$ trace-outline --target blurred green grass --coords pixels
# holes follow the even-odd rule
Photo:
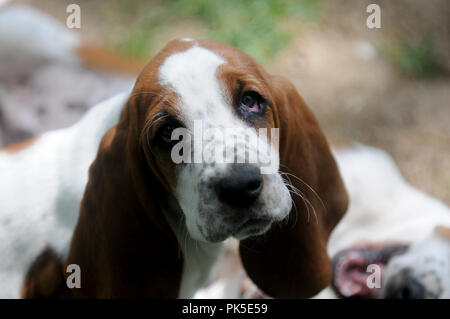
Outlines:
[[[382,46],[380,50],[383,56],[396,68],[406,75],[412,76],[423,79],[429,79],[437,76],[443,73],[443,69],[434,53],[434,44],[432,38],[423,36],[419,41],[414,42],[402,40],[398,41],[392,41]]]
[[[165,0],[152,0],[148,1],[132,0],[112,0],[109,8],[116,13],[122,27],[120,36],[112,34],[109,38],[109,44],[125,55],[139,59],[147,59],[156,53],[160,48],[154,44],[172,40],[173,34],[180,35],[187,37],[192,36],[202,39],[211,39],[227,43],[246,52],[263,64],[274,59],[279,52],[289,44],[290,40],[301,32],[304,24],[308,22],[319,22],[321,12],[328,3],[323,0]],[[428,37],[423,36],[420,41],[413,42],[400,39],[388,40],[380,48],[381,56],[389,62],[396,69],[407,75],[425,79],[432,78],[440,74],[442,69],[434,53],[434,42]],[[189,33],[194,30],[194,35]]]
[[[129,56],[137,58],[146,58],[155,53],[154,41],[157,35],[183,22],[194,21],[201,23],[204,28],[200,38],[210,39],[225,42],[246,52],[262,63],[271,59],[288,44],[293,35],[299,32],[302,23],[315,20],[318,16],[320,0],[289,0],[283,1],[269,0],[164,0],[144,2],[120,0],[114,0],[113,4],[121,13],[133,16],[131,24],[127,24],[127,30],[124,35],[113,44],[119,51]]]

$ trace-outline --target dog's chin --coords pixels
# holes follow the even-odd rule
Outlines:
[[[242,240],[247,239],[252,237],[256,237],[262,235],[267,232],[270,228],[272,224],[272,222],[271,222],[264,225],[257,225],[255,226],[251,225],[248,227],[240,231],[233,234],[233,237],[239,240]]]
[[[271,223],[264,226],[260,225],[256,226],[250,226],[246,228],[236,232],[211,232],[202,236],[201,238],[197,238],[197,240],[210,243],[218,243],[222,242],[231,237],[233,237],[239,240],[243,240],[248,238],[262,235],[270,229]]]
[[[203,234],[204,240],[208,242],[215,243],[221,242],[231,237],[241,240],[262,235],[267,232],[270,228],[274,220],[266,220],[250,219],[240,225],[230,225],[224,226],[222,230],[208,232],[207,234]]]
[[[217,243],[222,242],[231,237],[242,240],[252,237],[260,236],[267,232],[271,227],[273,223],[282,221],[288,216],[290,208],[288,204],[286,208],[278,206],[270,209],[260,203],[246,210],[230,210],[225,213],[226,207],[221,207],[221,210],[214,213],[205,214],[204,210],[198,209],[200,216],[206,216],[205,219],[199,218],[186,218],[186,224],[190,237],[198,241],[210,243]],[[248,216],[246,217],[238,217],[240,216]]]
[[[274,220],[264,219],[249,219],[243,223],[236,225],[228,225],[224,224],[223,227],[218,228],[220,229],[213,230],[201,227],[196,228],[191,230],[188,226],[188,231],[191,237],[196,240],[203,242],[212,243],[218,243],[222,242],[231,237],[233,237],[239,240],[243,240],[252,237],[258,236],[263,234],[269,230]]]
[[[204,226],[200,226],[200,223],[192,221],[192,222],[187,221],[186,225],[188,233],[191,238],[200,242],[209,243],[219,243],[224,241],[231,236],[230,231],[225,231],[225,228],[223,228],[218,231],[213,231]]]
[[[232,235],[235,239],[242,240],[252,237],[259,236],[263,234],[269,230],[271,226],[274,221],[273,219],[249,219],[243,224],[234,231]]]

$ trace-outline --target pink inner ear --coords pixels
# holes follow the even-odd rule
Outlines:
[[[340,259],[339,264],[335,269],[333,284],[338,293],[345,298],[365,298],[376,299],[381,298],[381,288],[369,288],[367,284],[367,279],[372,273],[367,271],[367,266],[370,264],[377,264],[381,270],[381,276],[383,276],[386,266],[384,263],[373,261],[369,261],[364,258],[363,254],[354,251],[348,253]]]

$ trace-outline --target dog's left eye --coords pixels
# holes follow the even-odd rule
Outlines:
[[[262,100],[260,96],[255,92],[248,92],[243,94],[240,101],[240,108],[245,112],[260,112],[262,109]]]

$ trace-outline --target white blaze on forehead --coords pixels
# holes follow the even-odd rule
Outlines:
[[[191,126],[194,120],[199,120],[208,121],[208,117],[216,125],[220,126],[220,122],[228,121],[228,125],[233,124],[229,122],[232,112],[231,107],[224,102],[224,97],[223,90],[217,78],[217,68],[222,64],[227,63],[224,59],[211,51],[202,47],[194,46],[185,51],[174,54],[166,58],[159,71],[159,80],[161,85],[169,85],[181,97],[181,116],[187,121],[186,125]]]

